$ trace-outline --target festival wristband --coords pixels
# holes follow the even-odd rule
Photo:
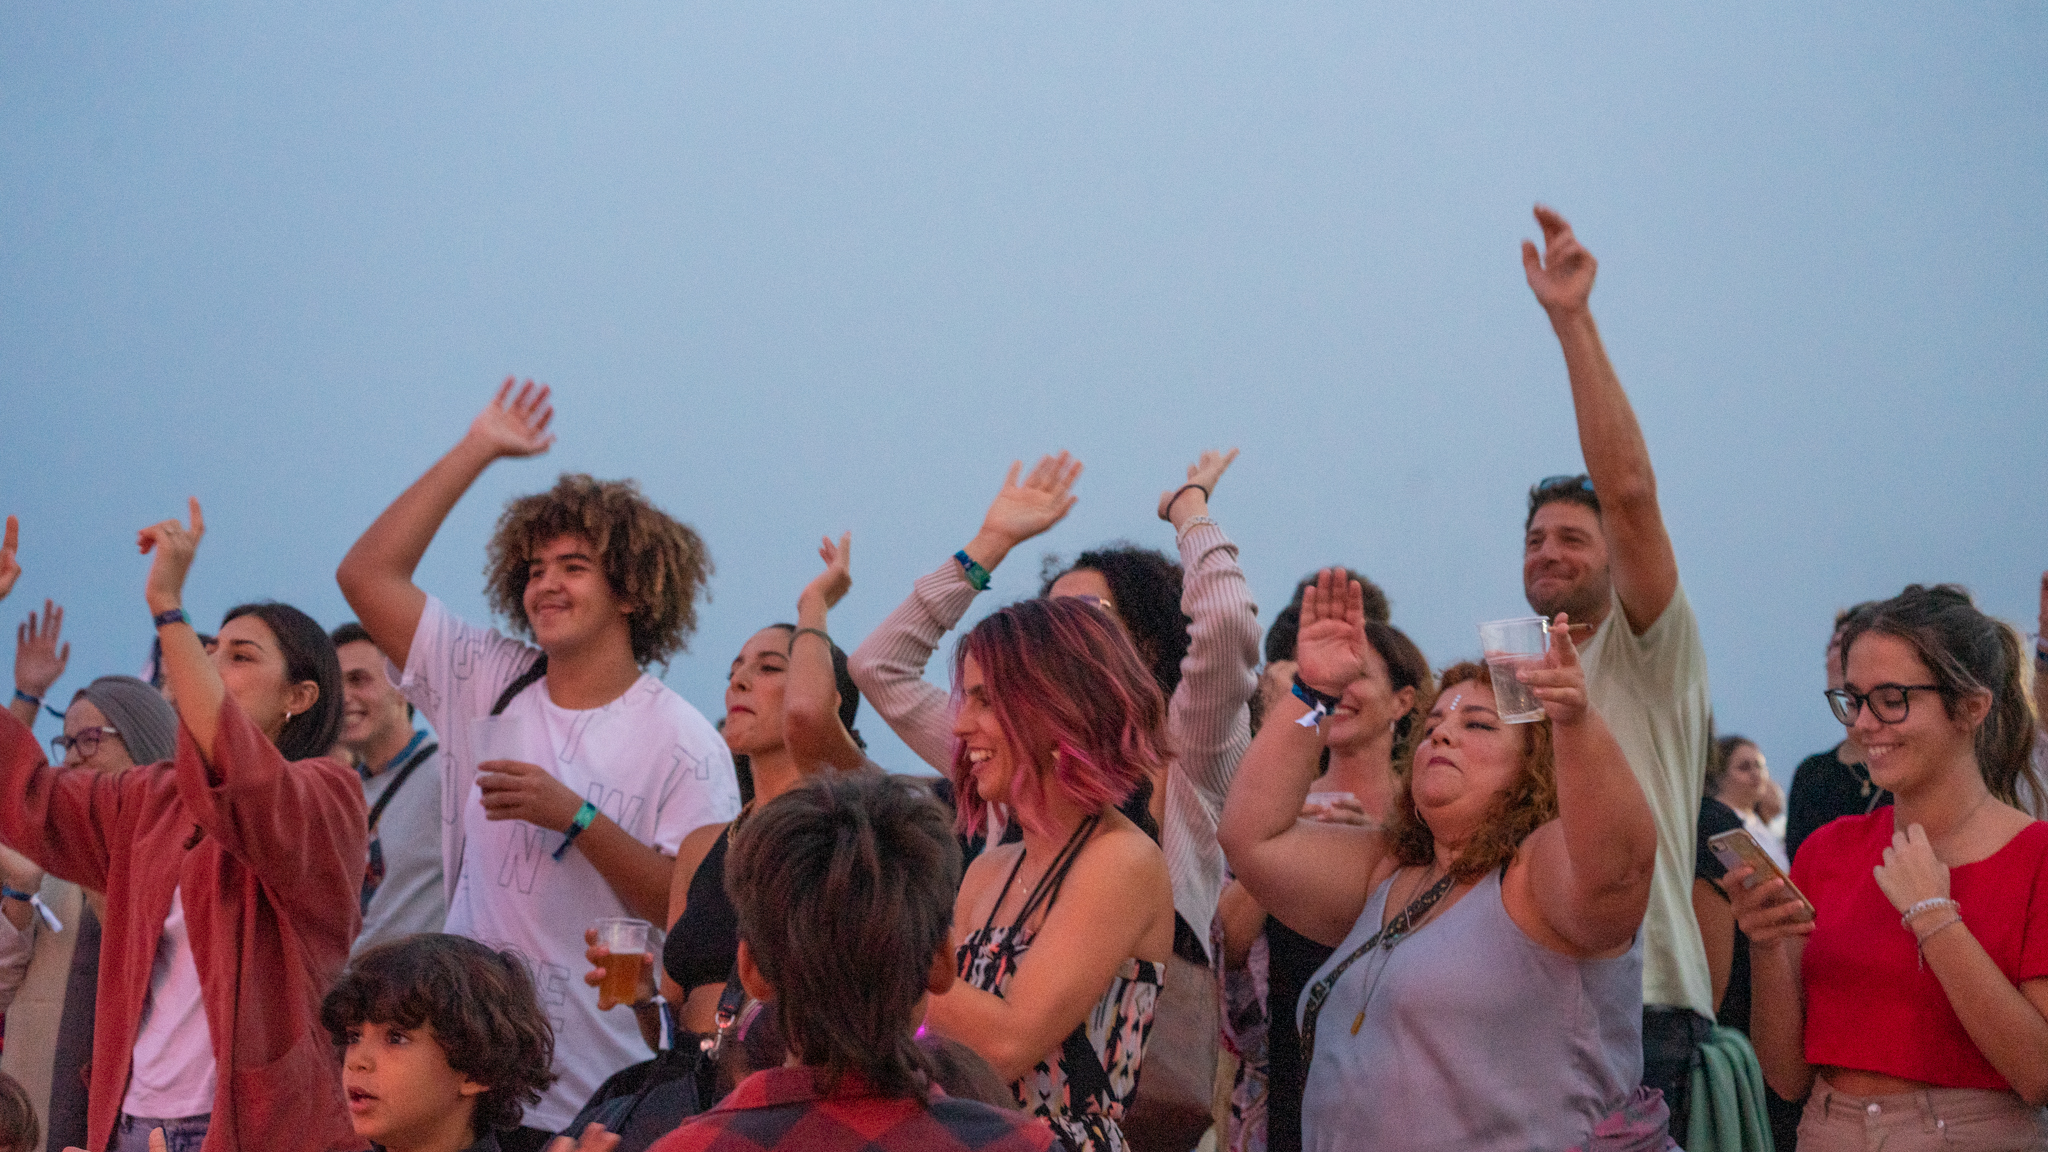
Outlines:
[[[41,697],[34,696],[18,688],[14,690],[13,700],[28,703],[32,710],[40,709],[43,702]]]
[[[190,624],[190,618],[182,608],[174,608],[164,612],[155,614],[152,618],[155,627],[160,628],[177,624]]]
[[[1309,712],[1295,722],[1305,728],[1314,728],[1322,718],[1328,715],[1339,702],[1339,698],[1321,692],[1308,685],[1297,673],[1293,681],[1292,694],[1309,708]]]
[[[18,900],[28,904],[31,908],[48,926],[52,932],[63,932],[63,925],[37,894],[24,892],[0,883],[0,898]]]
[[[590,826],[599,811],[595,804],[586,800],[575,814],[570,826],[566,831],[564,841],[552,854],[552,858],[557,861],[562,860],[577,837]]]
[[[973,588],[978,591],[987,590],[990,585],[991,577],[989,571],[962,549],[955,554],[954,558],[962,567],[965,577]]]

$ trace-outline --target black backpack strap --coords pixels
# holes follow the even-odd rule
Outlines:
[[[374,833],[383,812],[412,773],[429,757],[438,750],[438,744],[430,742],[402,766],[391,783],[368,813],[367,828]]]
[[[502,714],[516,696],[525,689],[545,676],[548,664],[547,654],[543,652],[529,668],[509,684],[497,699],[488,715],[495,716]]]

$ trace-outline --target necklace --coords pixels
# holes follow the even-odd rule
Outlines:
[[[1304,1073],[1313,1058],[1316,1022],[1323,1005],[1337,982],[1352,964],[1376,949],[1383,954],[1382,962],[1366,992],[1365,1002],[1369,1003],[1370,996],[1386,966],[1385,953],[1412,934],[1423,918],[1449,893],[1456,881],[1455,873],[1447,873],[1422,893],[1309,989],[1303,1007],[1303,1018],[1300,1033]],[[1351,1030],[1354,1036],[1362,1026],[1365,1012],[1363,1004]],[[1425,872],[1418,885],[1426,881],[1434,868],[1433,861],[1430,870]]]

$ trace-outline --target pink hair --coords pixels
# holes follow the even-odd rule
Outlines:
[[[1048,787],[1087,812],[1124,802],[1148,774],[1162,768],[1170,754],[1165,733],[1166,703],[1154,677],[1122,628],[1099,607],[1077,598],[1022,600],[984,618],[958,643],[954,660],[955,708],[967,658],[972,657],[982,672],[990,705],[1018,767],[1011,784],[1011,800],[1021,822],[1037,831],[1045,826]],[[980,829],[987,808],[970,779],[964,748],[956,742],[951,767],[960,831]]]

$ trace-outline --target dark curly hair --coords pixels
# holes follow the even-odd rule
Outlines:
[[[628,620],[633,658],[642,667],[665,661],[684,649],[697,624],[696,603],[714,566],[698,533],[648,502],[634,480],[599,481],[586,474],[563,474],[552,490],[511,500],[500,518],[487,549],[485,572],[489,607],[508,621],[517,634],[532,636],[523,604],[529,561],[540,547],[567,534],[590,540],[613,593],[633,606]]]
[[[495,951],[476,941],[448,934],[420,933],[373,946],[355,958],[321,1004],[321,1021],[339,1048],[347,1049],[349,1033],[367,1022],[413,1030],[428,1026],[452,1070],[489,1088],[477,1097],[472,1124],[476,1134],[518,1127],[526,1106],[537,1102],[553,1080],[554,1031],[537,1003],[534,981],[525,963],[516,953]]]
[[[1548,717],[1538,722],[1514,725],[1526,734],[1520,772],[1490,808],[1480,829],[1466,844],[1450,871],[1460,882],[1474,880],[1509,863],[1520,845],[1534,830],[1558,814],[1554,751]],[[1397,764],[1397,792],[1387,829],[1395,857],[1402,865],[1425,866],[1435,859],[1435,839],[1414,805],[1411,789],[1414,743],[1410,744],[1405,760]],[[1484,663],[1462,662],[1445,669],[1436,690],[1439,698],[1459,683],[1474,682],[1492,688],[1492,675]]]
[[[1109,586],[1113,613],[1124,623],[1165,697],[1171,698],[1181,678],[1181,663],[1190,645],[1189,620],[1182,612],[1183,572],[1178,562],[1157,549],[1142,548],[1124,540],[1080,553],[1070,565],[1063,565],[1058,555],[1048,555],[1041,565],[1041,597],[1049,595],[1057,579],[1079,569],[1099,572]]]

